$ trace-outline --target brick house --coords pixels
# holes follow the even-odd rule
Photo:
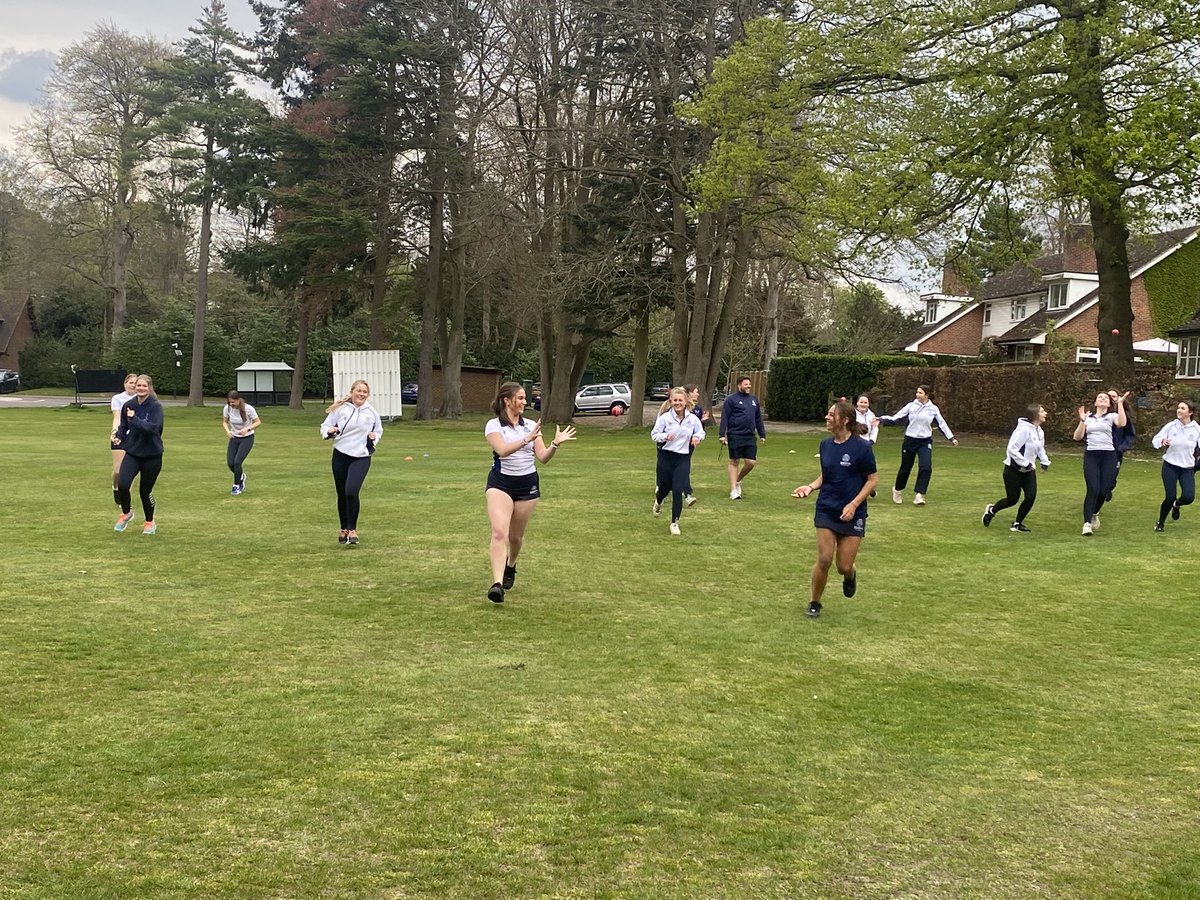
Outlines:
[[[1170,337],[1178,340],[1176,379],[1193,384],[1200,384],[1200,309],[1198,309],[1190,320],[1169,332]]]
[[[23,292],[0,290],[0,368],[20,371],[19,354],[33,337],[32,324],[29,317],[27,293]]]
[[[912,352],[946,354],[967,357],[980,356],[985,341],[990,341],[1014,361],[1036,360],[1043,354],[1050,323],[1061,333],[1077,339],[1076,362],[1096,362],[1099,358],[1097,325],[1098,307],[1098,280],[1096,260],[1088,226],[1078,226],[1068,237],[1064,252],[1017,265],[988,279],[973,297],[951,271],[944,274],[941,291],[921,296],[926,304],[926,325],[905,340],[903,348]],[[1200,254],[1200,241],[1194,241],[1200,228],[1191,226],[1129,241],[1134,344],[1165,335],[1179,321],[1158,321],[1169,314],[1159,310],[1158,318],[1147,276],[1174,254]],[[1189,286],[1200,304],[1200,284]]]

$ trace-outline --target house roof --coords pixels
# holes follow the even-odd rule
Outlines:
[[[1063,254],[1046,255],[1030,263],[1020,263],[1011,268],[988,279],[983,286],[981,299],[988,300],[1011,297],[1038,291],[1043,288],[1042,275],[1063,271]]]
[[[235,372],[246,371],[284,371],[289,372],[293,371],[293,367],[283,362],[258,362],[248,361],[235,369]]]
[[[1200,226],[1189,226],[1141,238],[1131,238],[1127,247],[1129,255],[1130,274],[1133,279],[1197,235]],[[1065,309],[1051,311],[1042,309],[1023,320],[995,340],[996,344],[1030,341],[1045,332],[1051,320],[1061,325],[1094,306],[1100,293],[1097,287]]]
[[[11,290],[0,290],[0,353],[6,353],[17,324],[23,312],[28,301],[28,293]]]
[[[1197,310],[1194,316],[1188,321],[1174,329],[1168,332],[1168,336],[1187,335],[1200,333],[1200,310]]]

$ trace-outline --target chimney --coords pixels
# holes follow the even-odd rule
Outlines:
[[[959,272],[955,259],[949,259],[944,263],[940,291],[945,296],[969,296],[971,293],[964,279]]]
[[[1062,268],[1066,272],[1097,273],[1097,266],[1091,226],[1087,224],[1073,224],[1064,229],[1063,240],[1063,257]]]

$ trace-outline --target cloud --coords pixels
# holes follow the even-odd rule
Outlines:
[[[30,52],[20,52],[10,47],[0,50],[0,97],[22,104],[31,104],[37,99],[39,90],[54,67],[56,60],[55,54],[47,50],[38,50]]]

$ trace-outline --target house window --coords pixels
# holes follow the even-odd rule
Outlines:
[[[1178,369],[1177,373],[1179,377],[1200,377],[1200,336],[1191,336],[1180,339]]]
[[[1048,308],[1051,310],[1058,310],[1067,308],[1067,284],[1064,282],[1059,282],[1050,285],[1049,292],[1049,301]]]
[[[992,316],[992,304],[986,303],[983,307],[983,320],[984,324],[990,324]]]
[[[1076,349],[1076,362],[1081,363],[1099,363],[1100,359],[1100,352],[1099,348],[1091,347],[1080,347]]]
[[[1032,345],[1027,343],[1013,345],[1013,359],[1016,361],[1032,361],[1034,354]]]
[[[936,300],[930,300],[926,302],[925,323],[929,324],[937,321],[937,310],[938,304]]]
[[[1012,321],[1019,321],[1025,318],[1026,314],[1026,301],[1022,299],[1012,301],[1010,319]]]

